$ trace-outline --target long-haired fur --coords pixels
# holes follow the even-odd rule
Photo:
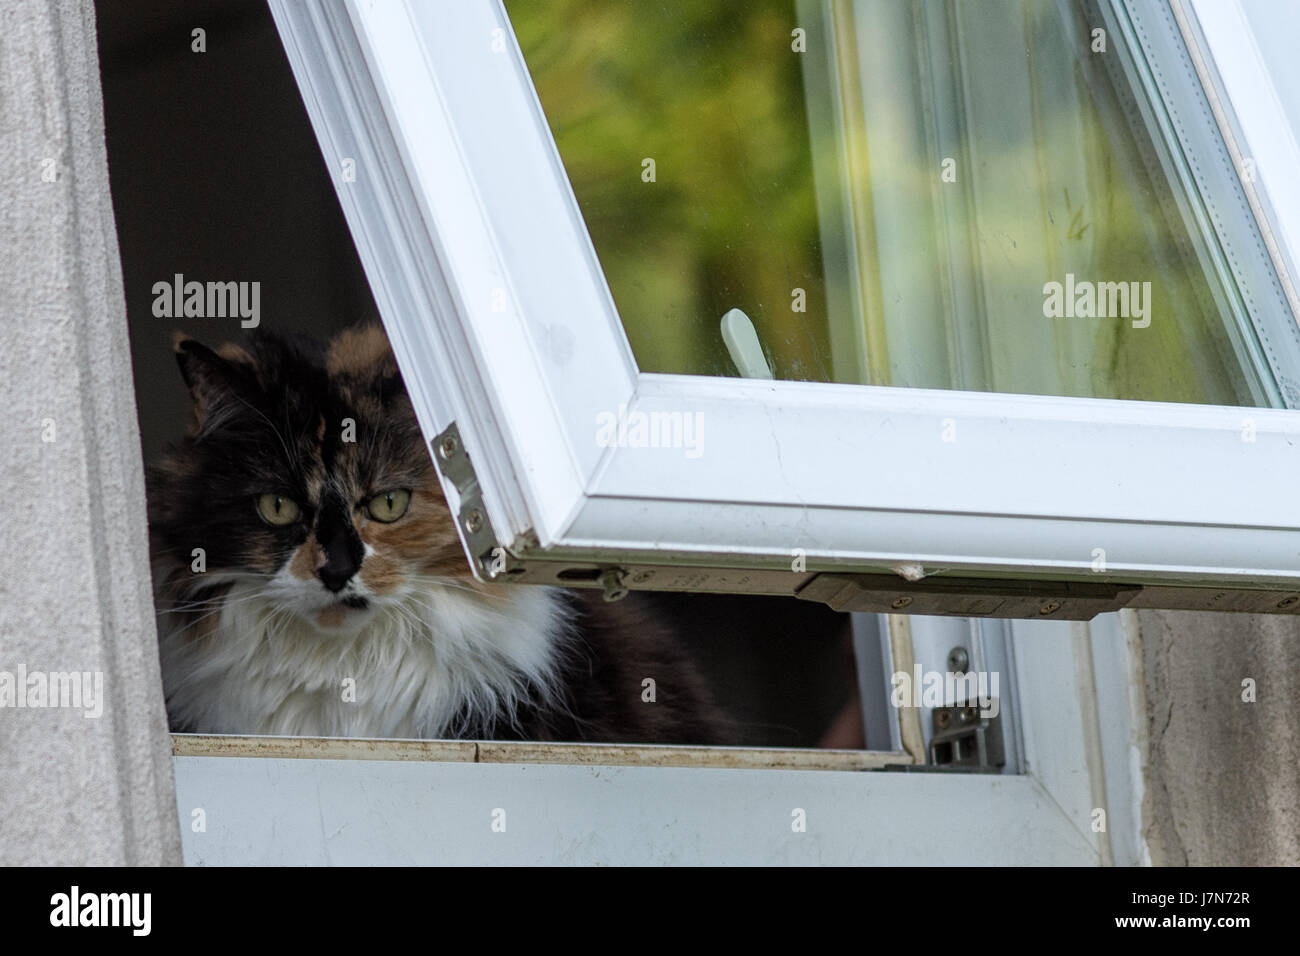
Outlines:
[[[180,335],[175,342],[178,362],[194,401],[190,432],[149,471],[148,486],[162,665],[169,715],[175,730],[215,733],[430,738],[447,737],[700,743],[728,742],[729,730],[686,656],[667,631],[630,602],[611,608],[554,589],[478,583],[470,574],[425,444],[382,329],[374,325],[343,332],[326,346],[309,339],[261,333],[214,351]],[[398,518],[383,509],[385,500],[410,501]],[[263,511],[268,494],[274,508],[271,521]]]

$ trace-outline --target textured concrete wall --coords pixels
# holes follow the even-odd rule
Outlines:
[[[1154,864],[1225,865],[1300,865],[1300,621],[1290,617],[1139,611],[1149,724],[1149,760],[1143,811],[1145,835]],[[1243,680],[1254,680],[1256,701],[1243,701]]]
[[[90,4],[55,0],[7,0],[0,8],[0,361],[0,632],[0,672],[101,672],[106,701],[99,719],[87,718],[83,708],[0,708],[0,863],[178,864],[180,847],[148,575],[143,484],[117,244],[109,196],[93,14]]]

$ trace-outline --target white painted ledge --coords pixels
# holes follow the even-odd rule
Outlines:
[[[909,773],[492,763],[457,760],[353,760],[349,759],[179,756],[174,759],[186,865],[861,865],[1096,864],[1096,854],[1036,781],[1026,776],[928,775],[924,788]],[[802,810],[806,830],[794,832],[795,810]]]

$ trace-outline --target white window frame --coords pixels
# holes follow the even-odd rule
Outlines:
[[[1157,584],[1115,602],[1175,607],[1193,591],[1257,593],[1268,606],[1300,584],[1300,517],[1288,508],[1300,419],[1293,411],[639,374],[502,5],[271,1],[272,10],[426,436],[457,435],[473,466],[449,465],[431,440],[453,510],[483,509],[488,535],[460,529],[476,572],[488,574],[484,540],[506,547],[513,561],[654,569],[653,585],[685,590],[800,592],[825,572],[929,573]],[[577,860],[567,848],[585,844],[589,862],[769,861],[772,832],[788,832],[789,810],[821,794],[827,829],[783,860],[814,862],[1143,863],[1140,815],[1145,718],[1134,612],[1126,610],[1085,623],[897,620],[926,669],[939,669],[954,628],[993,628],[986,642],[1017,689],[1011,738],[1016,772],[1004,775],[893,774],[777,769],[756,776],[707,753],[691,771],[609,765],[652,762],[639,747],[550,754],[559,767],[530,768],[523,749],[443,749],[412,759],[401,742],[338,744],[328,757],[290,742],[241,753],[238,742],[177,742],[176,771],[182,820],[199,793],[207,806],[224,805],[228,839],[185,833],[188,862],[337,862],[329,836],[251,835],[279,816],[342,819],[355,847],[381,847],[392,861]],[[702,414],[704,454],[597,446],[596,415],[619,409]],[[461,825],[485,795],[541,784],[554,798],[528,844],[502,854],[489,833]],[[724,812],[758,792],[782,810],[777,820]],[[362,771],[330,769],[330,756],[378,757]],[[428,837],[445,818],[456,823],[431,852]],[[592,806],[612,807],[614,824],[591,816]],[[956,423],[958,441],[941,440],[948,419]],[[791,555],[802,552],[808,571],[792,571]],[[1238,596],[1226,607],[1266,609]],[[1109,826],[1096,829],[1096,809],[1107,808]]]
[[[638,373],[521,54],[501,4],[271,4],[362,259],[428,436],[456,424],[467,448],[492,537],[517,557],[786,571],[791,592],[807,581],[788,571],[798,548],[810,572],[920,567],[956,575],[1018,576],[1275,590],[1252,609],[1268,609],[1280,592],[1300,586],[1300,513],[1290,506],[1300,453],[1300,416],[1293,411]],[[649,413],[693,412],[703,416],[703,453],[597,446],[596,417],[622,407]],[[1147,595],[1147,603],[1174,607],[1189,592],[1182,588]],[[955,422],[957,441],[941,440],[947,421]],[[357,176],[344,179],[345,159]]]

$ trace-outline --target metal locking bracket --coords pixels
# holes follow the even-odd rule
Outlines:
[[[458,532],[476,573],[488,580],[508,575],[518,575],[524,571],[522,564],[499,540],[487,517],[487,512],[483,505],[480,486],[456,424],[452,422],[444,431],[437,435],[432,444],[434,456],[441,474],[454,485],[458,493],[460,506],[457,518]]]
[[[1006,762],[1000,707],[991,708],[992,716],[985,716],[978,701],[933,708],[933,734],[929,746],[929,762],[931,766],[966,770],[970,772],[998,773]]]

